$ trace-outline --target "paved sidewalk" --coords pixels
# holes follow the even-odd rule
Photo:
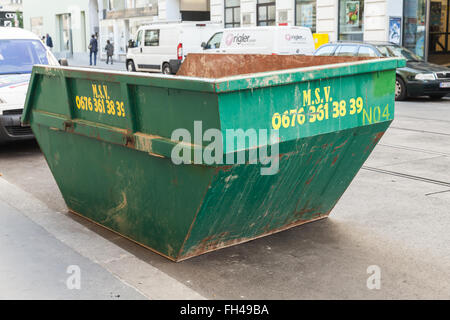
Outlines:
[[[89,63],[89,54],[86,54],[86,56],[82,58],[78,58],[76,59],[72,58],[68,59],[69,66],[80,67],[93,68],[102,69],[115,70],[122,71],[126,71],[126,69],[125,62],[117,61],[113,61],[113,64],[106,64],[106,60],[100,60],[98,56],[97,57],[97,65],[95,66],[90,66]]]
[[[20,212],[0,200],[0,250],[2,254],[0,265],[0,299],[147,299],[143,295],[117,278],[97,264],[84,257],[54,237],[44,229],[29,219]],[[79,282],[73,278],[75,272],[79,274]],[[72,287],[78,283],[79,287]],[[71,287],[67,286],[67,281]]]
[[[0,299],[162,299],[205,299],[200,294],[165,273],[141,260],[132,254],[111,242],[98,233],[84,226],[85,220],[69,213],[60,213],[53,210],[30,194],[0,177]],[[74,266],[80,270],[80,289],[68,289],[67,282],[75,273],[68,274],[69,266]],[[113,238],[122,238],[114,234]]]

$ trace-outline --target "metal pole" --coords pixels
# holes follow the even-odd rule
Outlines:
[[[430,5],[431,0],[427,0],[426,3],[426,13],[425,22],[426,32],[424,42],[424,51],[425,49],[424,57],[425,61],[428,61],[429,53],[429,32],[430,27],[429,23],[430,19]]]

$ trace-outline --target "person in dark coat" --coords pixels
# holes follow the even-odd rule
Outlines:
[[[107,57],[106,63],[107,65],[110,59],[111,61],[111,65],[113,64],[113,60],[114,48],[113,43],[112,45],[108,39],[107,42],[105,49]]]
[[[47,48],[48,46],[51,50],[53,48],[53,44],[52,39],[48,33],[46,35],[46,42]]]
[[[90,54],[90,65],[92,65],[92,56],[94,56],[94,65],[96,65],[97,54],[98,50],[98,44],[97,40],[94,35],[92,35],[89,46]]]

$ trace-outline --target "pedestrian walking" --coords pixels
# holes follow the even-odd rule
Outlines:
[[[92,65],[92,56],[94,56],[94,65],[96,65],[97,54],[98,50],[98,43],[96,37],[95,39],[95,35],[92,35],[89,46],[90,54],[90,65]]]
[[[47,47],[51,48],[49,49],[52,50],[53,46],[53,44],[51,36],[47,33],[46,36],[46,43]]]
[[[110,40],[107,40],[107,43],[105,49],[107,57],[106,64],[108,64],[109,60],[111,61],[111,65],[113,64],[113,60],[114,48],[113,44],[111,44]]]

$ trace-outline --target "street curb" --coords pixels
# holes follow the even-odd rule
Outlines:
[[[202,300],[206,298],[177,280],[158,269],[143,261],[123,249],[61,213],[53,211],[43,202],[0,177],[0,200],[15,208],[35,223],[39,225],[56,238],[83,256],[100,265],[125,284],[133,288],[146,297],[153,300]]]

